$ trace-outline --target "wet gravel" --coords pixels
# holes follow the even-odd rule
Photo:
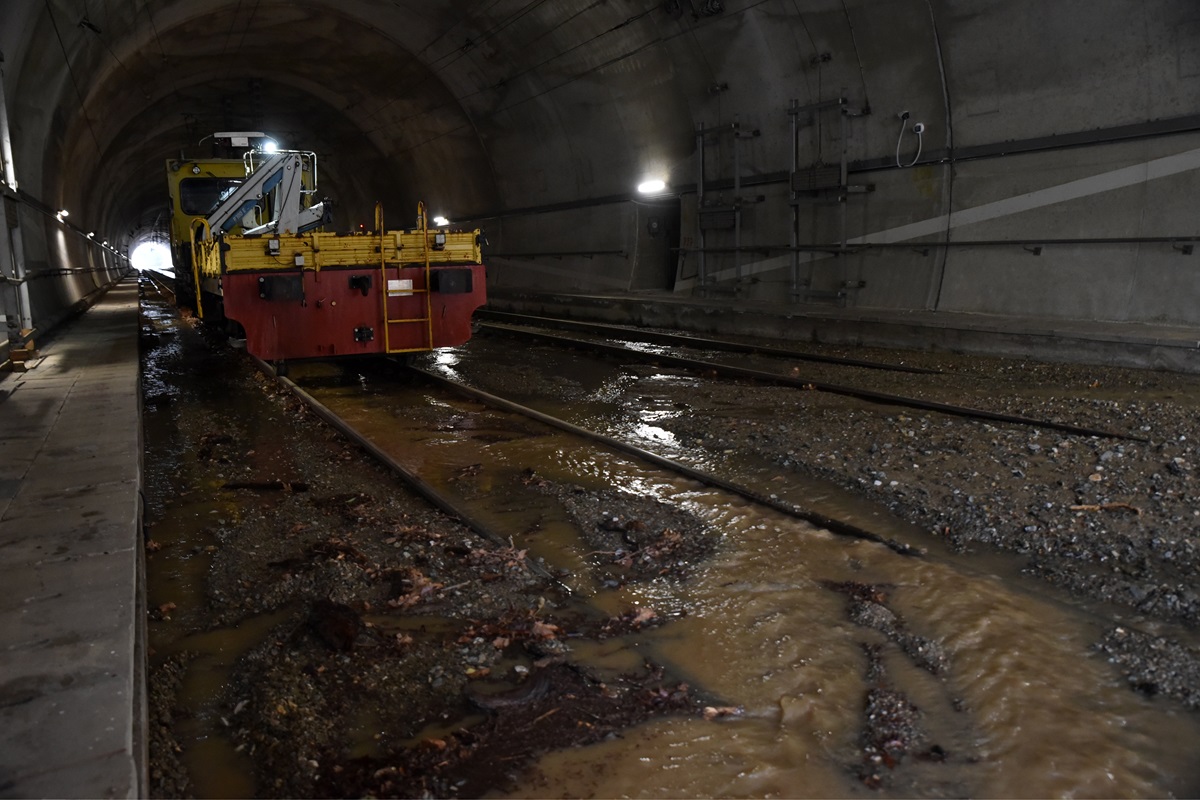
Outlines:
[[[942,674],[949,668],[949,659],[940,643],[912,633],[908,630],[905,621],[888,606],[888,597],[885,588],[857,583],[844,582],[827,584],[827,587],[848,597],[848,615],[855,624],[878,631],[894,643],[918,666],[934,675]]]
[[[737,478],[734,463],[759,462],[774,470],[823,480],[887,509],[963,554],[1003,551],[1024,559],[1024,572],[1082,598],[1119,608],[1125,629],[1167,624],[1166,636],[1125,637],[1119,658],[1109,636],[1097,644],[1138,684],[1146,683],[1135,676],[1154,670],[1156,691],[1191,705],[1199,662],[1193,632],[1200,623],[1200,590],[1195,581],[1200,553],[1200,498],[1196,493],[1200,460],[1200,377],[1166,372],[898,350],[809,346],[813,352],[938,370],[932,375],[697,351],[683,354],[770,371],[816,383],[831,383],[1113,432],[1126,438],[1075,435],[1038,427],[976,420],[811,391],[696,375],[680,370],[606,358],[615,375],[594,392],[578,385],[563,391],[561,382],[511,384],[501,372],[474,363],[470,378],[487,390],[531,396],[561,394],[566,400],[589,395],[609,409],[581,423],[603,428],[614,418],[652,418],[692,459]],[[550,352],[534,344],[526,353],[532,362],[550,359]]]
[[[878,789],[895,780],[897,768],[905,758],[925,742],[926,736],[920,724],[921,712],[903,693],[892,688],[877,645],[863,645],[868,661],[866,676],[868,688],[863,711],[863,723],[859,738],[862,760],[858,768],[859,779],[870,788]]]
[[[1131,687],[1136,691],[1152,696],[1162,694],[1180,701],[1190,710],[1200,710],[1200,667],[1195,652],[1166,638],[1118,626],[1108,631],[1099,648],[1124,670]]]
[[[589,491],[581,488],[543,480],[531,474],[528,480],[540,491],[558,499],[592,551],[589,555],[601,582],[612,588],[634,581],[666,577],[677,580],[685,579],[694,567],[703,563],[717,549],[719,537],[692,514],[658,500],[615,491]]]
[[[179,696],[188,662],[193,658],[188,652],[161,659],[147,677],[147,692],[150,710],[148,722],[148,749],[154,755],[149,766],[149,784],[155,797],[192,798],[191,784],[186,770],[179,757],[183,750],[175,731],[186,714],[180,710]]]

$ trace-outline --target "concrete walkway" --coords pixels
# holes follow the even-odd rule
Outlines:
[[[59,329],[51,341],[38,341],[41,356],[27,372],[6,374],[0,381],[0,797],[130,797],[144,794],[145,745],[144,642],[145,626],[140,494],[142,484],[137,279],[131,276],[111,289],[84,315]]]

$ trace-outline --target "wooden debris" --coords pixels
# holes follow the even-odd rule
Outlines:
[[[1136,516],[1141,516],[1143,512],[1140,508],[1127,503],[1119,502],[1111,502],[1112,503],[1070,505],[1069,509],[1073,511],[1102,511],[1125,510],[1134,512]]]

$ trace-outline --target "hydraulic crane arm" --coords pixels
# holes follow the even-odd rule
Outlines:
[[[245,230],[244,234],[259,234],[271,232],[302,233],[317,227],[327,221],[325,204],[321,202],[308,207],[302,206],[305,194],[304,175],[306,158],[316,158],[312,155],[296,151],[282,151],[271,155],[248,175],[245,181],[232,192],[208,218],[209,227],[215,232],[225,232],[237,225],[254,207],[263,205],[263,198],[275,192],[273,219],[255,227]]]

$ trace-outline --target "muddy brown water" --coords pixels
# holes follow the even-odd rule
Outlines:
[[[666,663],[695,686],[739,711],[721,719],[670,718],[642,726],[610,742],[546,755],[512,796],[682,797],[721,796],[1188,796],[1200,789],[1200,768],[1193,757],[1200,730],[1195,717],[1162,700],[1134,694],[1117,671],[1092,650],[1103,616],[1032,590],[1004,560],[968,564],[938,551],[923,559],[902,557],[882,545],[840,537],[664,473],[618,454],[598,451],[538,426],[437,392],[416,382],[389,382],[327,365],[296,365],[293,377],[372,440],[498,528],[514,531],[514,542],[564,573],[577,601],[616,616],[633,606],[654,609],[668,624],[598,643],[575,644],[572,656],[606,675],[632,670],[646,660]],[[705,521],[720,543],[716,558],[692,570],[690,580],[610,587],[589,580],[586,548],[554,503],[510,494],[521,472],[532,465],[547,479],[599,489],[614,488],[679,504]],[[186,625],[150,623],[155,657],[194,652],[179,698],[192,718],[182,730],[185,760],[198,796],[248,796],[253,790],[250,761],[227,742],[215,701],[233,663],[271,631],[276,619],[268,614],[231,629],[210,629],[198,618]],[[237,519],[238,505],[156,497],[151,481],[147,502],[161,505],[162,521],[152,535],[175,547],[150,570],[148,590],[151,608],[170,597],[177,620],[203,608],[212,521]],[[859,778],[867,664],[863,644],[880,645],[889,684],[921,709],[922,750],[938,745],[945,760],[903,759],[881,790],[868,789]],[[612,421],[608,432],[675,458],[689,455],[655,420],[679,412],[670,399],[689,391],[688,379],[663,375],[661,392],[648,395],[637,421],[611,411],[621,380],[570,361],[557,372],[584,387],[591,399],[544,402],[546,412]],[[937,676],[923,670],[882,634],[852,622],[845,597],[827,586],[842,582],[887,586],[888,604],[913,633],[942,644],[950,666]],[[729,460],[736,479],[769,484],[784,497],[817,498],[888,528],[898,538],[920,533],[830,487],[788,479],[779,485],[757,465]],[[433,358],[447,373],[469,372],[471,353],[458,349]],[[161,430],[166,458],[187,459],[186,442]],[[374,720],[357,720],[364,753],[371,747]],[[223,364],[204,364],[202,384],[218,385]],[[147,398],[159,391],[152,367],[144,382]],[[462,480],[463,468],[482,465],[472,480]],[[150,410],[147,425],[165,422]]]
[[[652,609],[672,622],[598,647],[577,648],[574,657],[613,674],[647,658],[669,664],[696,686],[738,708],[737,714],[715,720],[669,719],[644,726],[613,742],[546,756],[516,796],[967,796],[1156,796],[1188,794],[1200,786],[1200,770],[1193,757],[1200,730],[1195,717],[1163,701],[1139,696],[1090,645],[1099,638],[1100,616],[1028,590],[1025,583],[935,556],[911,559],[878,544],[840,537],[633,461],[416,384],[331,379],[327,367],[292,375],[368,438],[505,530],[537,530],[514,542],[566,572],[578,599],[616,616],[632,606]],[[554,523],[552,511],[506,494],[522,470],[532,466],[550,480],[647,495],[680,505],[704,520],[720,541],[719,555],[682,583],[663,581],[613,588],[590,584],[582,544],[568,524]],[[889,784],[874,792],[855,777],[865,694],[870,687],[863,644],[880,644],[889,683],[921,710],[922,743],[945,754],[944,760],[908,759],[889,772]],[[890,607],[913,633],[942,644],[950,667],[937,676],[924,671],[879,633],[851,622],[844,597],[826,587],[840,581],[887,586]],[[459,373],[459,354],[440,354],[443,372]],[[461,481],[462,468],[480,463],[477,480]],[[571,402],[573,413],[587,417],[589,410]],[[455,421],[435,429],[434,418]],[[671,456],[669,440],[657,449]]]

